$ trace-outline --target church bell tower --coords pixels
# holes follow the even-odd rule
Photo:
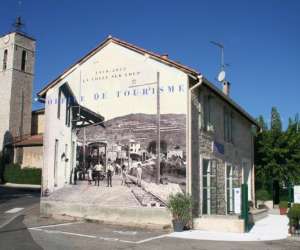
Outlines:
[[[12,138],[21,138],[31,133],[32,94],[34,73],[35,53],[35,40],[21,31],[22,23],[21,19],[19,16],[14,25],[14,29],[15,30],[0,37],[0,151],[4,150],[4,147],[12,143]]]

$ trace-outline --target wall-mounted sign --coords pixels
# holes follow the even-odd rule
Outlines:
[[[240,214],[241,212],[241,188],[234,188],[234,213],[236,214]]]
[[[214,141],[213,144],[213,151],[214,153],[218,153],[224,155],[225,152],[224,145],[216,141]]]
[[[295,185],[294,188],[294,203],[299,203],[300,205],[300,185]]]

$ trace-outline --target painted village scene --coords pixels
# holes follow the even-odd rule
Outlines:
[[[137,113],[118,117],[106,121],[104,126],[92,126],[78,130],[77,165],[78,170],[77,175],[79,181],[89,180],[89,172],[92,172],[92,180],[91,185],[98,185],[97,166],[101,165],[99,185],[107,185],[107,176],[105,172],[108,165],[112,165],[112,181],[113,185],[120,184],[126,186],[130,189],[132,193],[139,202],[141,206],[164,206],[169,194],[180,190],[184,192],[186,188],[186,171],[185,132],[186,114],[162,114],[160,117],[160,134],[161,138],[160,145],[160,169],[157,171],[157,131],[156,114]],[[157,173],[159,170],[159,182],[166,188],[156,188],[158,180]]]

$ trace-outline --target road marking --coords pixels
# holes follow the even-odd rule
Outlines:
[[[113,231],[113,233],[115,233],[123,235],[135,235],[138,233],[135,231]]]
[[[17,213],[24,209],[25,208],[15,208],[8,210],[4,213],[11,213],[9,214]]]
[[[29,229],[33,229],[31,230],[37,229],[48,228],[52,227],[56,227],[70,225],[79,224],[84,222],[78,221],[80,222],[73,222],[65,223],[57,224],[53,224],[41,226],[28,228]]]
[[[151,241],[157,239],[159,239],[164,238],[169,236],[169,234],[163,234],[165,235],[161,235],[153,237],[152,237],[142,240],[141,240],[134,243],[139,244]]]
[[[0,229],[11,223],[13,220],[20,216],[21,215],[17,214],[13,216],[2,224],[0,225]]]
[[[39,228],[29,228],[30,230],[41,231],[52,234],[63,234],[77,236],[85,237],[90,238],[96,238],[98,237],[94,235],[90,235],[80,234],[74,233],[62,231],[52,230],[43,229]]]
[[[154,240],[164,238],[169,236],[169,234],[160,235],[155,237],[151,237],[143,240],[137,241],[124,240],[117,238],[105,237],[101,236],[93,235],[82,234],[69,232],[66,231],[52,230],[45,229],[43,228],[47,226],[40,226],[42,227],[38,227],[28,228],[29,230],[38,231],[51,234],[59,234],[75,236],[90,238],[103,240],[106,241],[110,241],[134,244],[140,244]],[[56,224],[59,225],[65,225],[69,223],[64,223],[66,224]],[[48,227],[52,226],[56,226],[54,225],[49,225]]]

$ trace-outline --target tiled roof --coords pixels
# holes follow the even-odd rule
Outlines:
[[[18,147],[25,146],[42,146],[43,144],[43,135],[39,134],[40,135],[33,135],[24,137],[26,138],[21,139],[19,138],[14,140],[14,146]]]

